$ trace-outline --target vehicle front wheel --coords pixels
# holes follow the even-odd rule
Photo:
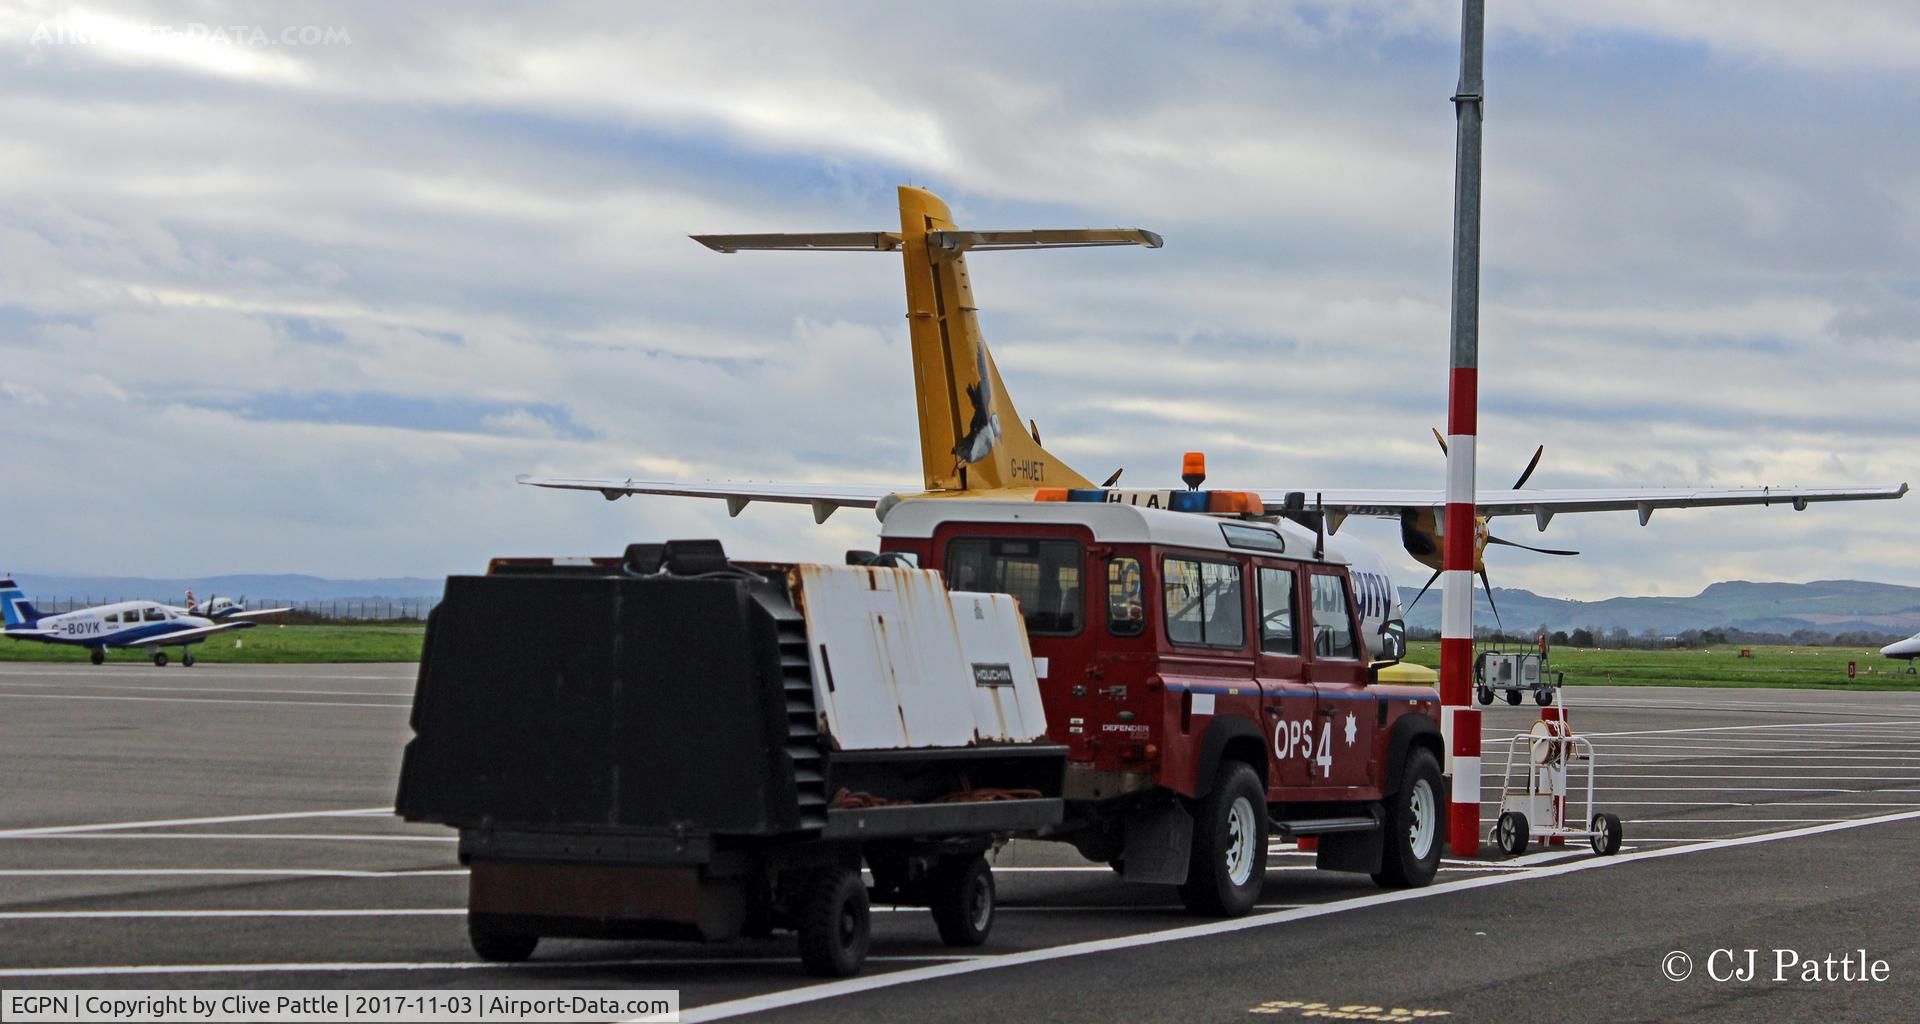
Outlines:
[[[104,650],[100,648],[93,648],[90,654],[90,660],[92,664],[97,666],[104,664],[105,658]]]
[[[194,655],[191,652],[183,653],[181,661],[184,667],[193,667],[196,663]]]
[[[1264,883],[1268,837],[1268,819],[1264,785],[1249,765],[1237,761],[1223,764],[1208,795],[1193,806],[1195,821],[1188,880],[1179,888],[1184,904],[1191,912],[1236,918],[1249,912],[1258,900]]]
[[[803,884],[796,915],[799,950],[804,967],[811,974],[830,977],[849,977],[859,970],[867,954],[870,938],[869,899],[858,871],[846,868],[824,868],[812,872]]]
[[[1440,862],[1443,842],[1443,784],[1439,764],[1427,749],[1414,749],[1408,753],[1399,790],[1386,798],[1384,853],[1381,871],[1371,876],[1378,885],[1397,888],[1426,886],[1434,879]]]

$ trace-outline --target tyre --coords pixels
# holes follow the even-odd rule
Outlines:
[[[942,941],[948,946],[963,947],[980,946],[986,941],[994,920],[996,890],[990,866],[982,855],[943,858],[927,882],[928,903]]]
[[[1495,837],[1498,846],[1510,856],[1519,856],[1525,852],[1530,838],[1530,826],[1525,814],[1510,811],[1501,813],[1496,824]]]
[[[1523,697],[1521,692],[1516,689],[1505,690],[1505,698],[1508,705],[1513,706],[1521,705]]]
[[[1250,911],[1257,901],[1264,882],[1268,837],[1268,821],[1265,790],[1253,769],[1241,761],[1222,764],[1210,793],[1193,807],[1195,822],[1188,878],[1179,888],[1184,904],[1192,912],[1216,916],[1239,917]]]
[[[1552,704],[1554,697],[1553,691],[1549,687],[1542,686],[1536,688],[1533,692],[1534,699],[1537,705],[1542,706],[1548,706]]]
[[[818,869],[810,874],[802,885],[796,916],[799,951],[804,968],[811,974],[829,977],[849,977],[859,970],[867,954],[870,938],[869,904],[866,889],[857,870],[840,867]]]
[[[100,648],[93,648],[90,653],[90,660],[92,664],[97,666],[104,664],[105,658],[104,650]]]
[[[1598,834],[1591,841],[1592,847],[1597,854],[1607,856],[1615,854],[1619,851],[1623,837],[1623,826],[1619,816],[1609,813],[1595,814],[1590,829]]]
[[[468,917],[468,933],[470,943],[476,954],[485,961],[501,963],[512,963],[525,961],[532,955],[539,941],[539,936],[498,930],[483,917],[470,913]]]
[[[182,654],[181,662],[184,667],[191,667],[195,665],[196,661],[194,656],[189,652]]]
[[[1495,693],[1491,687],[1483,685],[1476,687],[1476,695],[1478,702],[1482,705],[1491,705],[1495,699]]]
[[[1395,888],[1420,887],[1429,884],[1435,876],[1442,856],[1444,812],[1443,781],[1439,766],[1433,755],[1425,749],[1414,749],[1407,754],[1400,790],[1385,799],[1385,831],[1382,870],[1372,876],[1377,884]]]
[[[165,667],[168,663],[168,655],[162,651],[155,651],[152,657],[153,664],[157,667]]]

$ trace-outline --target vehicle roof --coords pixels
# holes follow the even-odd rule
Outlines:
[[[1314,561],[1315,533],[1287,520],[1249,520],[1101,502],[1043,502],[997,501],[951,498],[904,500],[889,511],[880,531],[883,538],[917,539],[930,538],[939,526],[950,523],[1079,525],[1089,529],[1098,543],[1139,543]],[[1223,522],[1258,527],[1277,532],[1284,541],[1284,555],[1228,545],[1221,528]],[[1330,543],[1321,562],[1345,564],[1347,560]]]

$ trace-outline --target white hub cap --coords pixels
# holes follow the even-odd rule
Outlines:
[[[1431,851],[1436,837],[1437,813],[1436,799],[1429,781],[1423,778],[1416,781],[1410,795],[1408,832],[1410,848],[1416,859],[1425,860]]]
[[[1252,873],[1257,835],[1257,825],[1252,804],[1245,796],[1235,798],[1229,809],[1227,824],[1227,840],[1225,855],[1225,863],[1229,880],[1237,887],[1246,884]]]

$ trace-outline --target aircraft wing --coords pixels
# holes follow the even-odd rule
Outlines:
[[[872,508],[889,495],[903,491],[910,493],[919,492],[919,487],[891,487],[857,485],[778,484],[597,479],[585,478],[542,478],[522,476],[516,480],[523,485],[599,492],[608,500],[614,500],[627,495],[642,494],[712,498],[725,500],[730,515],[738,515],[749,503],[757,501],[810,505],[817,523],[823,522],[836,510],[843,507]]]
[[[1631,488],[1480,490],[1476,496],[1476,513],[1487,517],[1532,514],[1541,528],[1557,513],[1636,510],[1643,526],[1657,509],[1746,505],[1789,505],[1799,510],[1817,502],[1899,499],[1908,491],[1906,483],[1891,486],[1840,488],[1757,487],[1753,488]],[[1267,488],[1257,491],[1268,512],[1288,510],[1289,495],[1299,495],[1305,509],[1312,510],[1317,502],[1333,514],[1397,517],[1405,511],[1443,509],[1446,495],[1440,490]]]
[[[256,623],[246,622],[226,622],[144,638],[130,642],[115,644],[108,638],[107,646],[128,648],[179,645],[182,641],[191,640],[234,629],[253,627]]]
[[[281,607],[264,609],[240,611],[224,613],[224,619],[228,621],[245,620],[272,615],[281,614],[291,611],[291,607]]]

